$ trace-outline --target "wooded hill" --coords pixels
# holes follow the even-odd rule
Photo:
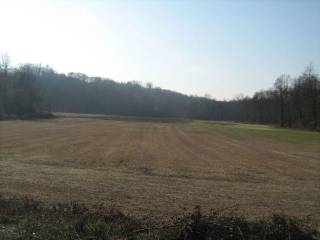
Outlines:
[[[284,127],[319,129],[320,125],[320,79],[310,66],[300,76],[293,78],[287,75],[283,75],[276,79],[274,86],[270,89],[257,92],[251,97],[241,97],[228,101],[219,101],[203,97],[190,96],[152,86],[151,83],[144,85],[136,81],[119,83],[109,79],[98,77],[91,77],[78,73],[61,74],[48,67],[44,67],[40,65],[24,64],[16,68],[10,68],[7,59],[3,57],[0,66],[0,118],[17,117],[28,117],[40,112],[67,112],[147,117],[182,118],[249,122],[275,124]]]

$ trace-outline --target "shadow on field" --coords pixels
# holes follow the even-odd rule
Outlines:
[[[151,117],[133,116],[129,116],[111,115],[91,114],[68,113],[66,113],[54,112],[54,116],[56,117],[65,118],[88,118],[104,120],[124,121],[141,122],[151,122],[160,123],[181,122],[188,122],[192,121],[192,120],[184,118],[173,118],[155,117]]]
[[[102,205],[89,207],[78,203],[47,205],[43,203],[26,198],[22,199],[9,199],[0,197],[0,239],[75,239],[79,240],[90,239],[104,240],[105,239],[149,239],[198,240],[212,239],[239,240],[250,239],[281,240],[285,239],[298,240],[318,239],[319,233],[307,221],[283,215],[274,215],[268,218],[252,221],[236,215],[232,209],[218,210],[214,210],[209,214],[203,215],[198,206],[192,211],[179,216],[164,220],[160,223],[145,219],[143,220],[124,214],[118,210],[108,208]]]
[[[21,115],[6,115],[0,114],[0,121],[18,120],[33,121],[46,120],[55,118],[58,117],[52,114],[53,113],[45,112],[39,112],[37,113]]]

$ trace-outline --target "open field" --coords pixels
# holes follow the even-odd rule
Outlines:
[[[75,200],[91,204],[104,203],[141,216],[152,214],[155,216],[170,215],[199,204],[205,211],[211,208],[222,208],[239,204],[239,211],[249,217],[267,215],[271,212],[280,212],[302,217],[311,214],[313,219],[320,221],[320,134],[315,132],[280,129],[259,125],[197,121],[184,122],[128,121],[107,120],[96,118],[60,118],[51,120],[31,121],[0,121],[0,194],[7,196],[27,196],[50,202],[67,202]]]

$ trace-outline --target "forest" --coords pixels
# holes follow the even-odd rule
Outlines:
[[[284,74],[278,77],[270,89],[258,91],[251,97],[243,96],[227,101],[221,101],[206,97],[191,96],[153,86],[152,83],[143,84],[137,81],[119,83],[107,78],[97,77],[92,77],[79,73],[62,74],[55,71],[51,67],[32,64],[22,64],[17,67],[10,67],[10,60],[7,55],[3,55],[0,60],[0,119],[17,118],[28,118],[41,113],[62,112],[100,114],[145,117],[178,118],[183,118],[207,120],[230,121],[271,124],[283,127],[316,129],[320,129],[320,80],[318,75],[310,64],[298,77],[292,77]]]

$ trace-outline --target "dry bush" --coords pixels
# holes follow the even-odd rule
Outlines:
[[[0,239],[74,239],[81,240],[94,239],[98,240],[117,239],[149,239],[198,240],[222,239],[227,240],[256,240],[260,239],[269,240],[306,240],[319,239],[319,233],[305,221],[284,215],[274,215],[270,218],[254,221],[238,216],[232,211],[228,213],[222,213],[218,211],[213,211],[209,214],[202,215],[199,207],[195,208],[192,212],[179,216],[167,220],[167,224],[162,222],[161,224],[152,223],[147,220],[139,220],[134,217],[123,214],[121,211],[114,209],[109,209],[103,205],[87,207],[78,203],[46,205],[28,198],[20,199],[6,199],[0,197]]]

